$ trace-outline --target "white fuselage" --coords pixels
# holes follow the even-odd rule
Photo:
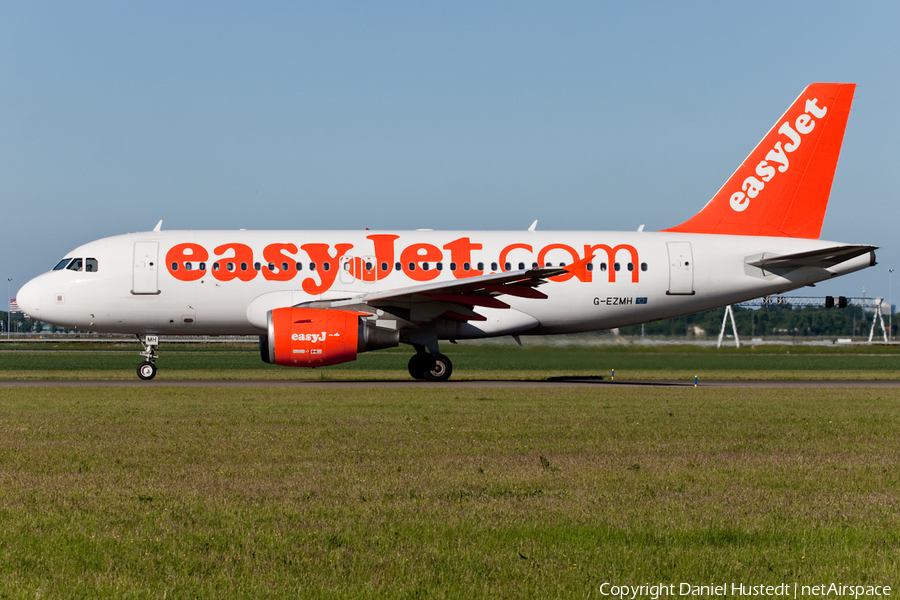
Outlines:
[[[264,333],[266,311],[311,301],[356,297],[368,293],[465,278],[482,274],[548,265],[573,264],[593,251],[592,269],[579,277],[569,275],[552,279],[538,289],[549,297],[543,299],[501,296],[511,309],[474,307],[486,320],[439,330],[438,338],[469,338],[512,334],[550,334],[599,330],[689,314],[766,295],[781,293],[870,266],[873,259],[868,253],[830,268],[805,267],[777,275],[746,264],[749,260],[809,251],[840,245],[828,241],[796,238],[638,232],[350,231],[159,231],[110,237],[80,246],[66,256],[84,259],[81,269],[64,268],[43,274],[25,285],[16,297],[22,310],[32,317],[64,327],[103,332],[199,335],[256,334]],[[409,302],[410,320],[436,318],[416,311],[436,310],[433,303]],[[90,272],[84,269],[88,258],[97,261]]]

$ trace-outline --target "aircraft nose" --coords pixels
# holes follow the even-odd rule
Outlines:
[[[40,283],[35,280],[32,280],[27,283],[19,290],[15,299],[21,311],[33,319],[40,319],[40,301],[41,297],[40,288]]]

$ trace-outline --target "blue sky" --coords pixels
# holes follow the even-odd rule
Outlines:
[[[72,248],[95,238],[150,229],[162,218],[166,229],[525,229],[536,218],[540,229],[655,230],[681,223],[706,203],[806,85],[818,80],[858,83],[822,237],[881,246],[878,266],[798,294],[888,295],[888,267],[899,266],[895,180],[900,152],[899,2],[853,4],[821,2],[708,2],[571,2],[185,3],[7,2],[0,5],[0,276],[14,278],[12,290],[47,269]]]

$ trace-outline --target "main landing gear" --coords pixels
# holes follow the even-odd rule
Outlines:
[[[413,355],[408,364],[408,370],[410,374],[414,379],[435,382],[447,381],[450,377],[452,373],[452,363],[448,357],[439,353],[429,353],[424,351],[420,351]]]
[[[156,351],[159,344],[159,340],[157,335],[148,335],[143,338],[138,337],[144,349],[140,355],[146,359],[138,365],[137,370],[138,377],[143,380],[151,380],[156,376],[157,368],[154,361],[158,358]]]

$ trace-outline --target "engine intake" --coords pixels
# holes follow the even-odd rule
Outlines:
[[[285,366],[306,367],[326,366],[355,360],[358,353],[397,346],[399,342],[399,331],[376,327],[364,318],[367,314],[352,311],[287,307],[269,311],[267,315],[267,334],[259,337],[261,357],[264,362]]]

